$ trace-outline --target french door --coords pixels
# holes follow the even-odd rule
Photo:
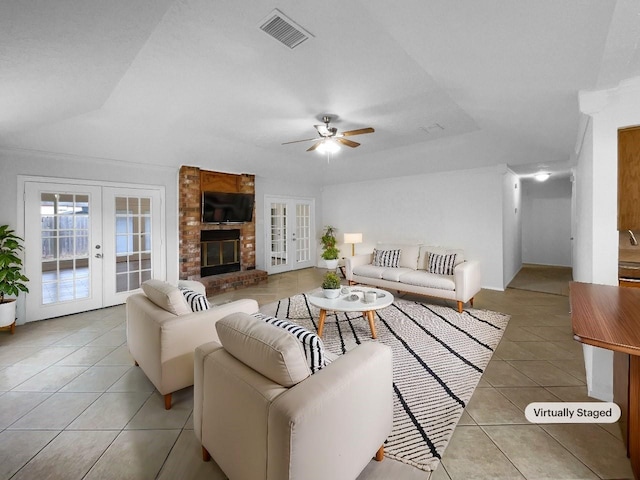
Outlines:
[[[163,276],[161,190],[28,181],[24,183],[25,201],[25,273],[30,280],[26,304],[26,319],[30,321],[60,316],[123,303],[129,294],[138,290],[143,281],[156,275]]]
[[[265,196],[266,247],[266,269],[269,274],[310,267],[315,264],[314,217],[314,200]]]

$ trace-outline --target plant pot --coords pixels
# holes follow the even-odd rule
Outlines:
[[[331,299],[340,297],[339,296],[341,291],[341,289],[323,289],[324,296]]]
[[[5,298],[4,302],[0,304],[0,328],[9,326],[13,325],[16,319],[16,299],[7,299]]]
[[[338,259],[333,259],[329,260],[325,260],[326,268],[331,270],[335,270],[337,268],[338,264]]]

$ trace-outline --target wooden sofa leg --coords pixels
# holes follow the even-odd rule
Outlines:
[[[139,366],[138,362],[134,360],[134,362],[135,366]]]
[[[473,297],[468,301],[470,302],[470,306],[473,307],[474,303],[474,299]]]
[[[349,280],[348,283],[349,287],[350,286],[356,285],[356,282]]]
[[[379,462],[383,460],[384,458],[384,445],[382,445],[378,450],[375,455],[375,460]]]
[[[457,301],[457,308],[459,313],[462,313],[463,311],[463,302],[461,301]]]
[[[211,460],[211,456],[210,454],[204,446],[202,446],[202,457],[204,462],[207,462]]]
[[[172,398],[172,394],[170,393],[165,395],[164,396],[165,409],[167,410],[171,409]]]

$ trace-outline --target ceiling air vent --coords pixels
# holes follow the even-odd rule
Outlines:
[[[296,47],[301,44],[313,35],[298,25],[277,9],[275,9],[260,23],[260,29],[291,49]]]

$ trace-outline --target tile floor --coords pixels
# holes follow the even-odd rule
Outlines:
[[[0,331],[0,479],[226,479],[214,462],[202,463],[192,424],[192,388],[175,393],[172,410],[164,411],[163,400],[130,357],[125,343],[124,306],[106,309],[18,326],[15,335]],[[587,401],[581,346],[572,340],[567,296],[527,291],[520,287],[502,292],[483,290],[476,298],[475,307],[505,312],[513,317],[447,448],[440,466],[431,476],[431,480],[462,479],[631,479],[632,475],[617,425],[530,425],[524,418],[523,410],[530,401]],[[272,276],[262,285],[212,298],[216,302],[251,296],[263,304],[317,287],[323,269],[311,269]],[[358,479],[428,479],[430,474],[388,459],[380,463],[372,461]]]

